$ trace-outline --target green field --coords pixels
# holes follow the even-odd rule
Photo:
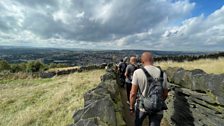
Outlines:
[[[73,123],[72,116],[73,112],[79,108],[83,107],[83,94],[88,90],[93,88],[99,84],[100,80],[100,76],[106,72],[103,70],[94,70],[89,72],[76,73],[68,75],[55,77],[50,79],[31,79],[9,80],[1,80],[0,83],[0,126],[64,126]]]
[[[189,61],[183,62],[175,62],[171,61],[165,62],[159,62],[155,63],[155,65],[160,66],[164,69],[167,69],[169,67],[181,67],[188,70],[199,69],[201,69],[208,73],[210,73],[219,74],[224,73],[224,58],[221,58],[217,59],[203,59],[187,62]]]

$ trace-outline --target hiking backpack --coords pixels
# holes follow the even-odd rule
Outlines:
[[[141,91],[140,90],[141,96],[141,100],[142,106],[145,110],[147,112],[150,114],[153,114],[165,109],[166,109],[166,105],[164,100],[163,97],[163,91],[164,93],[163,86],[163,80],[164,82],[163,76],[163,72],[160,68],[161,73],[159,78],[153,78],[148,72],[145,68],[141,68],[145,74],[147,78],[147,83],[149,87],[148,87],[146,91],[146,95],[144,96],[143,96]]]
[[[126,63],[121,63],[120,67],[119,65],[119,70],[120,74],[124,74],[126,69],[127,65]]]

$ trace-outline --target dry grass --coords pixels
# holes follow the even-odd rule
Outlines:
[[[224,58],[220,58],[218,59],[205,59],[197,60],[190,62],[174,62],[170,61],[166,62],[162,62],[156,63],[156,65],[160,66],[164,69],[167,69],[169,67],[181,67],[188,70],[197,69],[201,69],[208,73],[213,73],[217,74],[224,73]]]
[[[70,75],[56,77],[51,79],[33,79],[21,80],[5,81],[0,82],[0,126],[64,126],[72,123],[72,115],[74,111],[82,107],[83,107],[83,95],[87,90],[91,89],[96,86],[100,81],[100,76],[104,74],[104,70],[95,70],[86,72],[70,74]]]
[[[75,66],[73,67],[58,68],[52,68],[48,70],[49,72],[54,71],[59,71],[73,69],[77,69],[81,67],[79,66]]]

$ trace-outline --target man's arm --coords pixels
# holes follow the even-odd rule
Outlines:
[[[126,71],[125,74],[124,74],[127,79],[128,77],[128,73]]]
[[[126,68],[125,73],[125,77],[128,78],[129,66],[129,64]]]
[[[130,110],[134,109],[134,106],[137,94],[139,86],[138,88],[138,80],[136,70],[133,75],[132,86],[130,94]]]
[[[138,85],[136,84],[132,84],[132,88],[130,94],[130,110],[135,108],[134,107],[134,106],[137,94],[138,89]]]

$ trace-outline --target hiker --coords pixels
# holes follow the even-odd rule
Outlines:
[[[130,56],[130,64],[127,66],[125,74],[126,79],[125,80],[126,84],[127,98],[128,99],[127,104],[130,104],[130,98],[129,100],[130,96],[130,93],[132,85],[131,81],[132,83],[132,80],[133,74],[136,69],[137,69],[136,62],[136,57],[132,56],[131,58]]]
[[[141,126],[144,120],[148,115],[149,121],[149,126],[160,126],[161,121],[163,117],[163,110],[166,110],[167,108],[165,101],[168,95],[167,82],[167,77],[165,73],[159,68],[155,66],[153,66],[153,57],[151,53],[149,52],[144,52],[141,57],[141,61],[144,67],[135,71],[133,76],[131,93],[130,96],[130,113],[134,113],[135,110],[135,126]],[[135,102],[136,100],[136,107],[134,106]]]
[[[127,65],[126,63],[127,57],[123,58],[125,59],[121,59],[118,65],[118,73],[121,86],[122,87],[124,88],[125,82],[125,72]]]

